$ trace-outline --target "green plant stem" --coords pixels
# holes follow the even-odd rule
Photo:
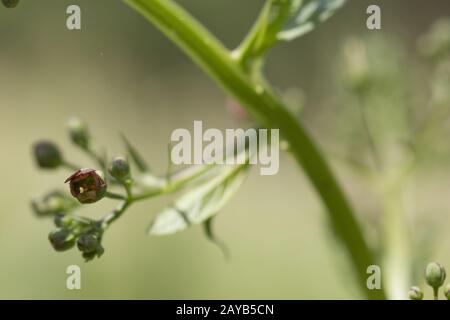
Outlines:
[[[88,146],[89,147],[80,147],[86,154],[104,170],[106,171],[106,161],[93,150],[92,147]]]
[[[433,292],[434,300],[439,300],[439,287],[433,287]]]
[[[290,13],[292,4],[294,0],[267,0],[264,5],[256,21],[247,35],[236,50],[232,54],[241,66],[245,69],[250,70],[254,66],[249,66],[249,64],[260,64],[258,60],[263,55],[266,50],[275,45],[277,41],[276,34],[282,27]]]
[[[116,208],[110,213],[105,216],[101,221],[101,225],[102,229],[106,229],[116,220],[120,217],[133,202],[133,200],[129,199],[127,199],[123,202]]]
[[[107,192],[106,196],[113,199],[124,200],[114,210],[103,217],[100,222],[103,229],[107,228],[115,221],[135,202],[146,200],[160,195],[173,193],[178,191],[186,185],[192,182],[197,178],[208,172],[209,170],[215,167],[212,165],[205,165],[203,166],[193,167],[179,172],[181,173],[172,175],[170,179],[165,179],[164,184],[159,187],[137,193],[133,193],[132,186],[130,183],[126,183],[122,184],[126,191],[127,197],[109,192]]]
[[[406,162],[403,166],[391,172],[387,172],[381,176],[381,181],[380,190],[383,208],[383,222],[382,226],[383,252],[383,279],[387,294],[389,298],[398,300],[407,298],[407,291],[411,281],[411,241],[406,216],[404,201],[404,185],[415,165],[415,158]]]
[[[357,102],[358,106],[357,106],[362,124],[366,137],[369,148],[373,161],[376,170],[381,172],[383,168],[381,159],[380,154],[377,147],[374,136],[372,132],[368,118],[366,112],[366,104],[362,96],[358,96]]]
[[[124,200],[128,198],[124,196],[123,195],[110,192],[107,192],[105,196],[106,197],[112,199],[120,200]]]
[[[256,83],[245,73],[229,51],[198,22],[184,10],[171,0],[124,0],[128,4],[159,28],[163,33],[182,49],[229,93],[233,95],[248,111],[255,119],[268,128],[279,128],[282,135],[289,143],[290,149],[298,163],[302,166],[329,212],[329,217],[336,232],[342,240],[350,256],[357,276],[358,284],[367,297],[373,299],[385,299],[384,290],[369,290],[366,286],[367,275],[366,271],[368,266],[375,263],[371,250],[363,236],[361,228],[351,208],[338,183],[320,152],[308,134],[290,114],[271,89],[260,83]]]
[[[384,189],[383,202],[384,206],[383,225],[383,272],[384,270],[383,278],[387,293],[389,298],[397,300],[406,298],[407,291],[410,284],[410,275],[409,246],[405,221],[405,214],[402,200],[402,193],[400,187],[395,186]]]
[[[63,164],[61,165],[65,168],[72,171],[76,171],[76,170],[80,169],[80,167],[69,162],[65,160],[64,160]]]

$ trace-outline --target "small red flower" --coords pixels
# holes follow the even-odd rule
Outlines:
[[[105,196],[107,187],[106,183],[101,172],[94,169],[87,168],[83,169],[80,169],[66,179],[65,183],[70,182],[70,189],[72,196],[78,199],[80,203],[84,204],[97,202]]]

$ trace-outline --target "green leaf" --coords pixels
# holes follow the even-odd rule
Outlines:
[[[211,216],[213,217],[208,218],[203,224],[205,234],[208,240],[219,248],[227,261],[230,258],[229,251],[226,245],[222,240],[218,239],[214,232],[212,225],[213,224],[213,220],[215,216]]]
[[[345,4],[346,0],[306,0],[303,5],[296,7],[297,11],[280,32],[278,32],[277,39],[283,41],[290,41],[307,33],[313,30],[318,24],[323,22],[333,15],[335,12]]]
[[[137,151],[135,147],[133,147],[127,138],[123,135],[122,134],[122,138],[126,146],[128,154],[132,157],[131,158],[136,166],[139,170],[141,172],[151,172],[150,168],[145,161]]]
[[[241,185],[246,175],[248,164],[243,164],[233,167],[225,167],[219,175],[182,196],[171,206],[159,213],[149,228],[148,233],[152,235],[166,235],[181,231],[194,224],[201,224],[209,219],[224,207]]]

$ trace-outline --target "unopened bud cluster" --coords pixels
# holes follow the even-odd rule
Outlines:
[[[432,262],[427,265],[425,269],[425,273],[424,275],[426,283],[433,289],[434,299],[438,300],[439,290],[444,284],[446,277],[446,272],[444,267],[440,264],[436,262]],[[411,300],[421,300],[425,297],[422,291],[419,287],[415,286],[410,289],[408,295]],[[444,291],[444,296],[450,301],[450,283],[445,286]]]
[[[65,159],[59,148],[54,142],[43,140],[34,144],[33,153],[37,166],[42,169],[51,169],[64,168],[69,169],[73,172],[65,181],[69,186],[70,193],[57,190],[31,200],[31,206],[35,214],[40,217],[52,216],[56,229],[50,232],[48,238],[53,248],[57,251],[66,251],[76,246],[81,252],[84,259],[88,261],[103,254],[104,250],[101,244],[103,234],[105,230],[104,219],[94,220],[74,215],[73,211],[82,205],[96,203],[108,195],[108,185],[107,181],[111,181],[111,185],[121,185],[125,187],[126,195],[110,194],[114,198],[128,202],[132,189],[133,182],[129,163],[124,156],[115,156],[108,167],[106,167],[106,160],[97,154],[92,148],[91,138],[86,123],[79,119],[74,118],[69,121],[68,131],[71,142],[89,156],[103,170],[107,170],[108,177],[101,171],[95,168],[85,168],[75,169],[79,166],[71,164],[71,159]]]
[[[97,256],[98,258],[103,254],[104,250],[101,244],[102,230],[97,225],[95,221],[88,219],[75,217],[70,215],[59,214],[55,215],[54,222],[57,228],[49,233],[48,237],[51,244],[56,251],[65,251],[71,249],[76,245],[81,252],[84,259],[87,261],[91,260]]]

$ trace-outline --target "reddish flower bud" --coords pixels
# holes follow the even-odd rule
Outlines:
[[[79,202],[84,204],[89,203],[93,203],[101,199],[105,196],[107,187],[106,183],[103,176],[103,172],[93,169],[86,168],[88,169],[81,169],[77,171],[64,182],[70,182],[70,190],[72,195],[79,200]]]

